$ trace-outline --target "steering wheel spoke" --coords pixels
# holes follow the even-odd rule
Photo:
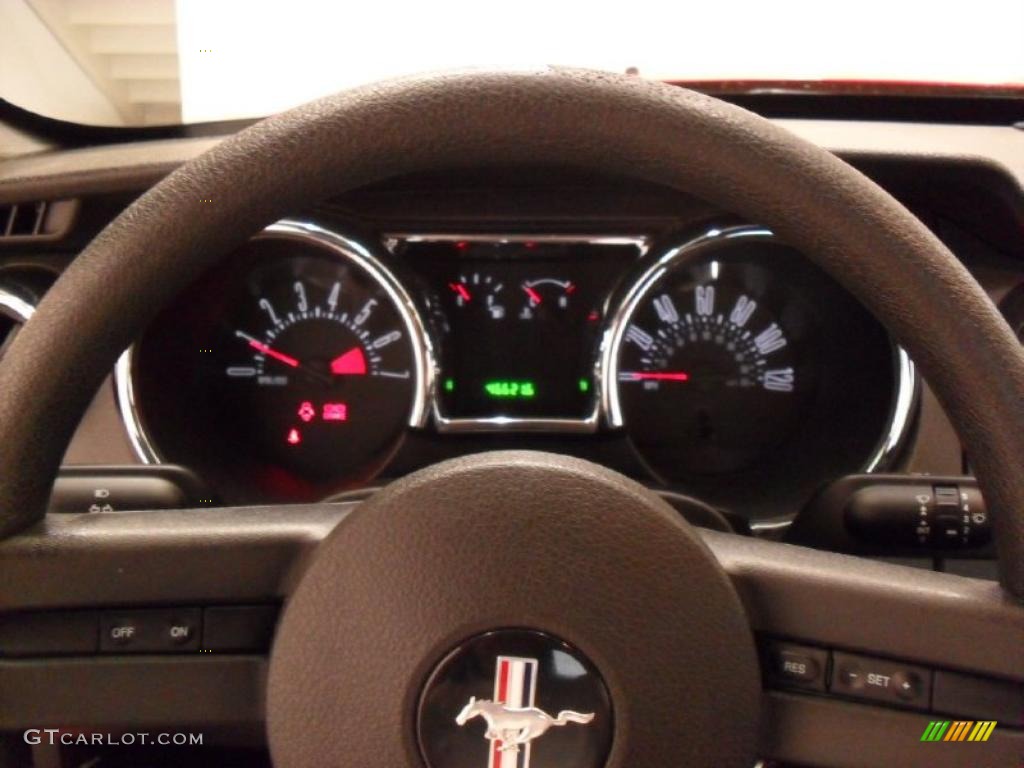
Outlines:
[[[320,544],[357,505],[343,504],[49,516],[44,524],[0,543],[0,615],[8,617],[116,607],[279,603],[288,598]],[[757,638],[780,638],[825,649],[839,649],[988,678],[1017,678],[1024,667],[1024,617],[995,584],[703,530],[700,534],[730,578],[742,601],[751,629]],[[184,723],[253,735],[263,731],[267,657],[262,653],[191,653],[151,655],[105,655],[6,657],[0,660],[0,730],[24,729],[43,723],[88,722],[95,728],[159,728]],[[930,721],[985,718],[889,707],[821,693],[767,688],[764,696],[757,750],[760,756],[794,763],[838,767],[870,764],[961,765],[959,751],[930,749],[919,740]],[[986,758],[1016,757],[1024,746],[1022,731],[997,726],[985,746]],[[682,615],[661,617],[666,624],[685,619]],[[45,699],[30,695],[41,687],[49,692]]]

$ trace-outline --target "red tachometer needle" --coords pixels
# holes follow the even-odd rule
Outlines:
[[[271,347],[253,339],[249,341],[249,346],[263,354],[291,367],[299,367],[300,364],[298,360],[271,348]]]
[[[335,358],[331,362],[331,373],[337,375],[365,375],[367,371],[366,359],[363,351],[360,347],[356,346]]]
[[[677,381],[684,382],[689,380],[690,376],[684,372],[621,372],[619,378],[629,381],[642,381],[646,380],[659,381]]]

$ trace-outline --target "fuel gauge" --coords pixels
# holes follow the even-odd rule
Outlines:
[[[539,316],[561,313],[570,308],[571,298],[576,291],[576,286],[572,281],[546,277],[524,281],[521,286],[524,302],[517,316],[520,320],[531,320]]]

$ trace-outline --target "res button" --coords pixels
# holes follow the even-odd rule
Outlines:
[[[770,685],[822,691],[825,689],[828,654],[827,650],[780,641],[768,641],[764,651],[764,668]]]

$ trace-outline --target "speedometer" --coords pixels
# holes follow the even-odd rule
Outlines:
[[[625,292],[611,327],[603,361],[606,414],[611,427],[624,429],[641,459],[656,477],[726,506],[739,501],[746,512],[769,495],[792,494],[793,500],[835,474],[875,468],[889,458],[906,429],[908,389],[913,392],[913,381],[904,381],[905,359],[865,308],[806,259],[761,228],[738,227],[713,231],[654,257]]]
[[[804,348],[804,325],[792,306],[773,287],[766,267],[718,258],[688,267],[678,266],[642,292],[623,327],[618,358],[616,407],[641,442],[648,443],[652,461],[672,466],[673,473],[721,473],[743,469],[774,446],[785,441],[798,426],[801,412],[816,388],[816,373]]]
[[[195,285],[157,321],[137,350],[134,379],[143,395],[133,399],[146,409],[136,415],[161,448],[161,458],[197,466],[226,485],[240,488],[243,500],[254,485],[260,492],[255,497],[313,498],[366,480],[383,466],[409,426],[421,426],[426,418],[426,394],[429,384],[425,335],[410,298],[383,264],[359,244],[308,223],[282,222],[268,228]]]

